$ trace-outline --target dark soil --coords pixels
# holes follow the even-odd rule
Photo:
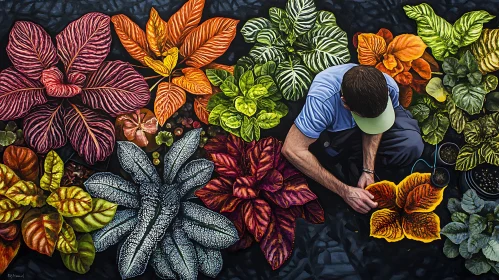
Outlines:
[[[432,175],[432,181],[437,185],[434,187],[444,187],[446,183],[448,183],[449,178],[449,174],[448,173],[445,169],[441,168],[437,168],[433,174]]]
[[[499,194],[499,172],[496,168],[492,169],[481,167],[483,168],[478,168],[473,171],[473,178],[480,189],[481,189],[485,192],[491,194]]]
[[[446,145],[446,146],[442,148],[439,150],[440,154],[440,158],[443,159],[441,160],[448,164],[455,164],[458,154],[458,150],[455,146],[451,145]]]

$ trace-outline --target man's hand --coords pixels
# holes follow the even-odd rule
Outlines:
[[[357,186],[358,187],[364,189],[368,186],[374,183],[374,174],[363,172],[359,179]]]
[[[345,194],[342,196],[345,202],[350,206],[356,211],[360,213],[365,214],[369,212],[369,211],[374,208],[379,204],[371,200],[375,197],[367,191],[361,188],[352,187],[348,187]]]

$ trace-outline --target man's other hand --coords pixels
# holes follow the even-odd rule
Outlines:
[[[358,182],[357,187],[364,189],[368,186],[374,183],[374,174],[363,172],[360,177]]]
[[[345,194],[342,196],[345,202],[350,206],[356,211],[363,214],[367,213],[372,209],[377,207],[378,203],[377,203],[372,200],[375,197],[367,191],[361,188],[352,187],[348,187]]]

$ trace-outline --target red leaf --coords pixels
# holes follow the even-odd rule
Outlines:
[[[86,14],[80,18],[72,22],[60,33],[56,37],[58,54],[65,67],[66,74],[74,72],[87,73],[96,71],[109,53],[111,44],[110,19],[107,15],[94,12]]]
[[[412,101],[413,91],[411,87],[410,86],[406,86],[400,85],[399,88],[400,92],[399,93],[399,101],[401,105],[405,108],[406,108],[410,105]]]
[[[398,83],[405,86],[410,85],[412,82],[412,78],[413,80],[412,74],[409,72],[404,72],[400,73],[394,77],[394,80]]]
[[[135,71],[132,66],[128,63],[120,61],[105,61],[97,71],[89,75],[86,83],[83,89],[82,96],[82,101],[90,107],[94,109],[102,109],[112,116],[131,112],[141,108],[147,105],[150,99],[150,94],[148,85],[141,74]]]
[[[39,79],[43,70],[48,68],[56,64],[58,60],[55,48],[50,37],[44,29],[39,25],[31,22],[23,21],[19,21],[14,24],[9,36],[9,42],[6,51],[15,68],[29,78],[35,80]]]
[[[227,153],[237,159],[237,158],[241,158],[243,156],[244,148],[245,143],[243,139],[238,137],[231,134],[227,137]]]
[[[356,48],[358,47],[358,37],[361,33],[362,35],[362,32],[356,32],[353,36],[352,41],[352,43],[355,49]]]
[[[98,161],[104,160],[113,152],[115,141],[115,134],[114,125],[108,120],[98,113],[84,107],[73,104],[70,103],[64,117],[64,124],[67,135],[74,149],[85,159],[87,163],[91,165]]]
[[[270,192],[275,192],[281,189],[283,185],[283,178],[282,174],[278,171],[274,169],[267,173],[267,174],[263,179],[261,183],[260,188]]]
[[[279,141],[274,138],[271,137],[260,140],[256,145],[249,153],[250,166],[251,170],[251,174],[256,177],[257,180],[261,180],[273,166],[274,154],[275,145],[274,147],[274,141]]]
[[[308,202],[317,199],[317,197],[308,187],[306,180],[302,176],[289,181],[284,182],[284,186],[279,190],[273,193],[269,192],[265,192],[265,196],[270,200],[279,206],[283,208],[288,208],[291,206],[299,205],[303,205]]]
[[[261,199],[254,199],[246,201],[242,205],[242,209],[241,209],[246,226],[247,230],[254,236],[256,241],[259,242],[267,230],[269,224],[271,212],[271,208],[267,202]]]
[[[195,192],[195,195],[210,209],[219,212],[227,201],[232,197],[232,186],[233,182],[231,180],[222,178],[219,178],[211,180],[203,187]]]
[[[30,149],[25,147],[13,146],[8,146],[5,150],[3,156],[3,160],[4,164],[11,168],[22,180],[36,182],[38,178],[39,172],[39,167],[37,155]]]
[[[0,240],[0,274],[3,274],[6,269],[17,254],[20,247],[20,238],[15,239],[17,240],[11,241],[5,241],[1,239]]]
[[[82,89],[78,86],[73,84],[64,84],[64,76],[62,72],[56,67],[52,67],[47,69],[43,70],[40,81],[44,84],[46,91],[47,95],[55,97],[63,97],[67,98],[72,97],[80,93]]]
[[[212,161],[214,162],[216,172],[223,176],[230,177],[234,177],[232,178],[238,177],[241,173],[237,160],[233,157],[227,154],[217,153],[213,153],[215,154],[211,154]]]
[[[260,242],[260,247],[272,269],[278,269],[291,255],[295,237],[295,225],[296,219],[289,210],[277,207],[273,209],[267,231]]]
[[[247,233],[246,228],[241,210],[242,209],[238,209],[238,211],[236,211],[228,213],[221,213],[225,216],[230,220],[232,221],[238,232],[238,236],[241,238],[242,237]]]
[[[223,135],[218,135],[208,140],[206,144],[204,145],[204,149],[209,157],[211,154],[218,153],[227,153],[227,136]]]
[[[51,150],[61,147],[66,144],[66,137],[64,129],[64,109],[61,104],[53,103],[48,103],[35,107],[24,119],[23,124],[24,136],[26,143],[38,153],[46,153]]]
[[[245,249],[250,247],[252,244],[254,240],[251,234],[247,232],[245,232],[243,236],[241,236],[239,240],[228,248],[228,251],[233,252]]]
[[[390,30],[389,30],[385,28],[380,28],[376,35],[380,36],[384,38],[387,45],[392,41],[394,37]]]
[[[20,118],[25,116],[31,108],[37,105],[42,104],[47,102],[43,84],[37,81],[29,79],[12,67],[10,67],[0,72],[0,120],[11,120]]]
[[[317,199],[304,204],[303,207],[303,211],[304,209],[303,218],[310,222],[315,224],[319,224],[324,222],[324,211]]]
[[[284,181],[285,180],[287,180],[295,176],[303,174],[291,164],[284,158],[282,158],[280,164],[275,168],[282,173]]]
[[[235,196],[242,199],[252,199],[258,197],[258,192],[259,190],[255,188],[255,185],[256,181],[254,177],[250,176],[245,176],[243,177],[238,177],[235,182],[233,186],[233,192],[234,196]]]
[[[15,239],[18,235],[19,231],[19,226],[15,223],[0,223],[0,235],[1,239],[3,239],[7,241],[11,241]]]

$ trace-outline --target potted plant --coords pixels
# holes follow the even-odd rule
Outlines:
[[[494,165],[486,164],[482,164],[471,170],[461,173],[460,180],[460,185],[463,191],[470,189],[475,190],[480,197],[487,200],[494,200],[499,198],[499,167]]]
[[[454,143],[450,142],[447,142],[439,146],[437,156],[437,160],[440,164],[447,165],[451,166],[456,164],[457,157],[459,153],[460,149],[458,145]]]
[[[442,188],[448,185],[450,181],[450,175],[449,171],[445,168],[441,167],[438,167],[433,170],[430,181],[433,186],[438,188]]]

